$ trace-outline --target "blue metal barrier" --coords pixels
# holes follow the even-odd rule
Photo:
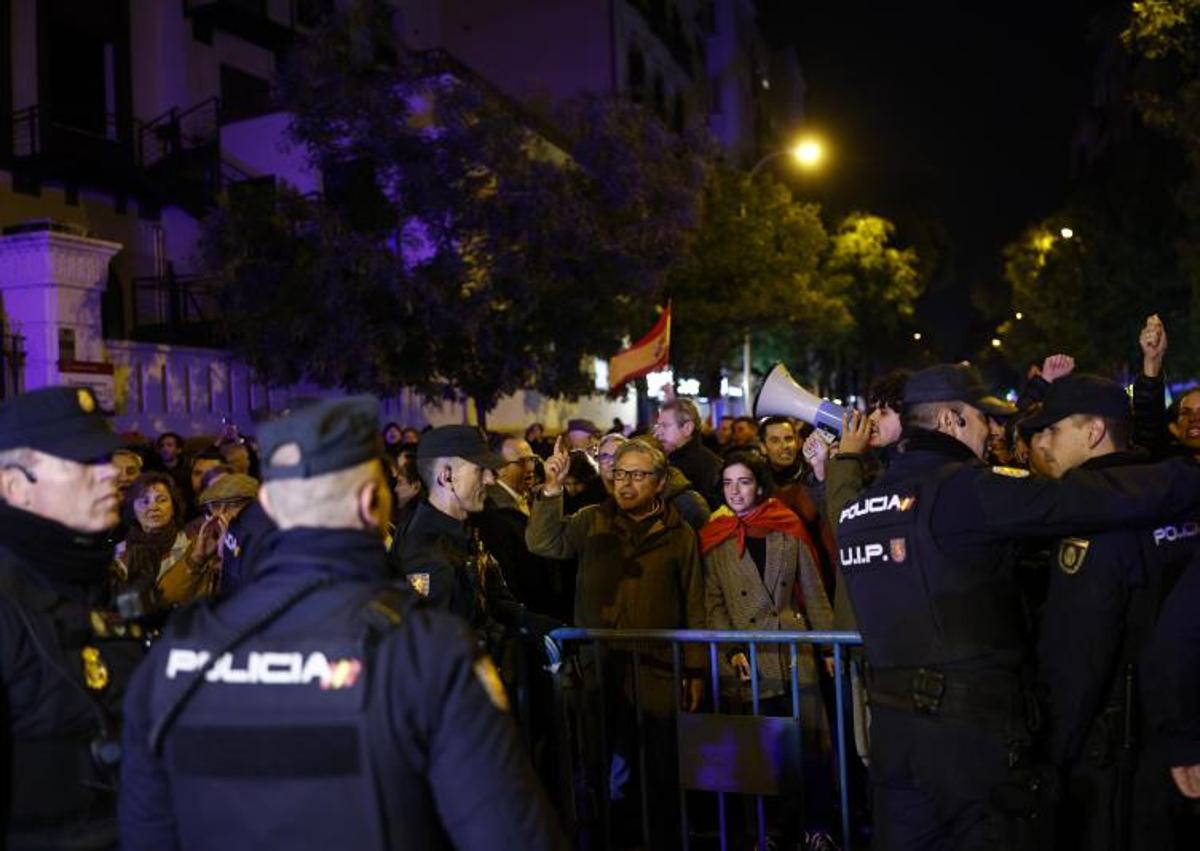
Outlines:
[[[598,689],[600,705],[589,708],[597,716],[601,765],[612,769],[606,721],[611,697],[605,694],[605,661],[610,654],[621,654],[632,660],[632,689],[638,744],[637,764],[640,778],[642,838],[646,848],[652,848],[646,760],[646,734],[641,679],[647,653],[670,651],[677,738],[684,739],[683,721],[689,728],[720,732],[727,723],[732,733],[721,741],[737,743],[733,730],[741,722],[763,722],[763,731],[797,735],[796,762],[801,760],[802,721],[799,646],[812,646],[819,667],[819,652],[828,647],[833,661],[834,718],[828,719],[836,740],[834,744],[842,849],[851,848],[851,825],[848,786],[846,730],[846,647],[861,645],[861,635],[849,632],[673,630],[625,630],[564,628],[553,631],[546,639],[547,667],[555,683],[556,726],[567,819],[576,833],[581,828],[578,803],[578,771],[573,759],[575,752],[588,753],[584,743],[571,741],[572,729],[564,696],[564,682],[572,663],[590,646],[589,666],[594,662],[592,688]],[[787,645],[791,711],[790,719],[761,717],[759,645]],[[719,645],[745,646],[750,666],[751,716],[721,716],[721,674],[718,650]],[[685,671],[681,658],[686,646],[707,647],[709,704],[712,714],[705,717],[684,712],[681,700]],[[680,846],[687,851],[691,842],[687,809],[689,788],[712,791],[718,787],[698,785],[687,787],[679,783]],[[599,793],[603,824],[603,848],[612,847],[610,786],[607,780]],[[716,790],[720,851],[728,851],[729,843],[725,792]],[[766,848],[767,829],[763,793],[754,794],[757,848]],[[574,733],[582,737],[586,726],[577,718]],[[583,680],[581,664],[576,660],[574,671]],[[685,755],[679,751],[676,762],[681,762]]]

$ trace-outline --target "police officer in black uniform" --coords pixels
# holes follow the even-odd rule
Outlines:
[[[1037,649],[1038,681],[1048,700],[1046,710],[1048,757],[1061,773],[1063,787],[1057,827],[1060,847],[1106,850],[1130,847],[1161,847],[1153,838],[1166,824],[1165,807],[1154,807],[1144,798],[1132,823],[1134,782],[1141,736],[1136,684],[1138,657],[1150,634],[1163,593],[1165,556],[1169,551],[1155,543],[1156,530],[1120,525],[1092,535],[1062,537],[1052,547],[1047,598],[1041,613]],[[1072,469],[1089,470],[1117,469],[1142,462],[1143,456],[1128,450],[1131,421],[1129,398],[1121,386],[1104,377],[1075,373],[1053,382],[1046,392],[1042,408],[1024,423],[1050,475],[1059,479]]]
[[[503,457],[489,449],[479,429],[464,425],[451,425],[434,428],[422,435],[417,451],[417,466],[428,498],[419,505],[404,533],[392,545],[407,583],[427,598],[429,605],[456,613],[471,625],[487,648],[498,654],[507,636],[523,631],[544,633],[562,624],[549,617],[528,611],[510,592],[496,559],[487,551],[477,529],[468,523],[471,516],[484,510],[487,485],[494,483],[494,471],[505,465]]]
[[[119,758],[119,709],[127,681],[144,654],[137,627],[116,621],[105,597],[113,550],[107,532],[118,523],[117,472],[109,456],[121,444],[104,419],[91,390],[63,387],[38,390],[12,398],[0,406],[0,713],[2,717],[0,800],[8,849],[96,849],[116,847],[116,765]]]
[[[873,849],[949,846],[956,849],[1029,847],[1046,803],[1040,800],[1048,774],[1030,765],[1029,698],[1024,668],[1028,647],[1013,569],[1013,539],[1019,536],[1069,534],[1120,523],[1147,524],[1171,510],[1194,511],[1200,501],[1200,468],[1186,462],[1070,473],[1061,482],[1028,478],[1024,471],[987,467],[982,463],[989,432],[982,385],[969,367],[943,364],[915,373],[905,388],[904,439],[889,469],[840,513],[838,533],[840,569],[856,613],[870,668],[868,683],[872,706],[871,761],[875,824]]]
[[[565,847],[563,838],[517,739],[493,664],[476,650],[462,621],[419,605],[414,594],[390,584],[383,536],[390,512],[390,496],[380,459],[379,406],[370,396],[322,402],[261,427],[264,483],[259,500],[280,529],[252,567],[255,580],[223,603],[201,605],[179,613],[134,679],[126,702],[125,759],[122,774],[121,833],[126,849],[398,849],[402,848],[547,849]]]
[[[1184,570],[1164,604],[1142,662],[1141,692],[1145,703],[1148,730],[1147,757],[1143,763],[1162,781],[1170,785],[1166,796],[1170,827],[1168,835],[1160,838],[1159,848],[1165,851],[1183,851],[1200,847],[1200,616],[1200,554]]]

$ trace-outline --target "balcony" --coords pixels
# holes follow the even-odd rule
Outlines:
[[[76,184],[86,184],[109,190],[125,191],[131,189],[136,173],[136,157],[130,128],[121,124],[113,114],[105,114],[92,121],[71,120],[54,114],[38,105],[14,112],[12,119],[12,150],[15,183],[37,185],[45,178],[53,178]]]
[[[211,43],[214,31],[222,31],[269,50],[279,52],[290,46],[295,39],[298,30],[314,27],[334,6],[333,0],[184,0],[185,15],[191,19],[194,37],[205,43]]]
[[[219,335],[219,319],[221,312],[218,288],[213,278],[197,275],[177,275],[168,263],[168,269],[162,277],[135,278],[133,282],[133,325],[129,337],[136,341],[208,347],[221,346]]]

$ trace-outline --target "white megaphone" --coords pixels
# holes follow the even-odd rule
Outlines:
[[[845,412],[844,408],[818,396],[798,384],[781,362],[772,367],[756,395],[753,408],[755,418],[778,415],[799,418],[815,426],[840,433]]]

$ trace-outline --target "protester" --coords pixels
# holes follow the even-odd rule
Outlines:
[[[214,587],[215,574],[218,569],[217,546],[224,531],[218,518],[209,517],[203,522],[195,538],[189,538],[181,524],[181,501],[170,477],[161,473],[145,473],[130,487],[124,504],[129,530],[126,539],[116,546],[113,568],[117,593],[133,590],[153,594],[156,602],[169,605],[186,603]]]
[[[732,513],[715,516],[700,532],[708,629],[722,630],[831,630],[832,615],[811,540],[800,518],[771,496],[771,479],[767,464],[758,453],[735,451],[726,456],[719,474],[726,505]],[[814,646],[800,645],[796,659],[800,706],[793,707],[791,647],[782,644],[757,646],[758,715],[800,716],[804,736],[800,751],[804,761],[806,808],[811,826],[829,830],[835,821],[830,768],[831,743],[830,728],[819,686]],[[751,704],[751,662],[745,645],[728,645],[722,648],[722,712],[745,711]]]
[[[733,422],[731,444],[726,447],[726,451],[733,449],[761,449],[757,425],[754,419],[749,416],[739,416]]]
[[[395,482],[392,490],[394,501],[393,515],[390,533],[390,540],[401,536],[413,517],[423,497],[424,490],[417,467],[414,452],[404,451],[395,456],[394,464]]]
[[[601,432],[592,420],[584,418],[569,419],[565,433],[570,449],[582,451],[590,455],[598,441]]]
[[[694,403],[685,399],[675,399],[664,404],[659,411],[653,427],[653,434],[661,443],[671,465],[679,470],[689,481],[694,489],[703,495],[710,508],[714,510],[722,504],[717,481],[721,464],[720,457],[706,448],[701,442],[701,422],[699,412]]]
[[[532,509],[525,540],[531,552],[553,559],[578,558],[574,623],[583,627],[621,629],[701,629],[705,623],[703,580],[695,533],[664,500],[668,463],[662,451],[635,438],[618,446],[613,466],[614,494],[603,503],[564,517],[562,495],[570,460],[564,440],[546,462],[547,483]],[[604,682],[594,667],[584,670],[586,724],[593,744],[600,728],[607,729],[613,767],[625,766],[609,783],[608,771],[592,779],[595,794],[634,801],[638,796],[625,787],[641,741],[647,753],[647,796],[656,814],[651,824],[653,847],[668,849],[678,840],[678,806],[674,715],[677,700],[669,650],[647,649],[636,674],[628,654],[612,654],[604,669]],[[686,645],[682,707],[690,712],[699,708],[704,688],[702,647]],[[605,705],[599,701],[601,693],[611,696]]]
[[[249,581],[246,574],[248,561],[244,556],[251,542],[275,527],[258,506],[256,499],[259,488],[259,481],[246,475],[231,472],[220,477],[202,492],[198,500],[203,513],[217,523],[219,537],[216,569],[210,572],[199,596],[229,596]]]

